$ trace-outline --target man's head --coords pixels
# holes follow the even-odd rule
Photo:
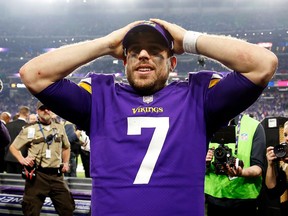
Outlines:
[[[176,58],[173,54],[173,39],[168,31],[158,24],[149,21],[145,21],[128,31],[123,40],[123,47],[126,58],[124,62],[126,71],[127,78],[130,84],[136,91],[142,95],[150,95],[163,88],[167,83],[170,71],[173,71],[176,66]]]
[[[39,100],[36,105],[37,112],[39,121],[45,124],[50,124],[51,122],[52,116],[51,118],[51,113],[50,109],[41,102]]]
[[[0,117],[2,121],[3,120],[5,123],[6,125],[9,121],[10,123],[11,118],[11,114],[8,112],[2,112]]]
[[[136,38],[141,34],[149,33],[153,34],[154,38],[158,40],[157,42],[167,48],[168,51],[170,56],[174,55],[173,54],[173,39],[170,33],[164,28],[160,25],[154,22],[148,21],[144,21],[127,32],[127,33],[123,39],[123,47],[125,54],[124,52],[125,55],[129,48],[129,46],[133,45],[133,43],[139,43],[139,40]]]
[[[287,121],[284,123],[283,134],[285,141],[286,142],[288,143],[288,121]]]
[[[30,113],[30,108],[27,106],[20,106],[19,109],[19,117],[27,120],[28,122],[28,118]]]
[[[29,120],[28,121],[29,123],[33,123],[37,121],[37,115],[35,113],[31,113],[29,116]]]

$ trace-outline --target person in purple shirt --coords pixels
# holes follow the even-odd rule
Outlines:
[[[11,141],[11,138],[8,129],[6,127],[5,122],[4,124],[1,120],[0,122],[0,173],[3,173],[5,170],[5,165],[4,161],[5,151],[6,146],[8,146]]]
[[[1,143],[0,148],[4,148],[11,142],[11,138],[8,130],[5,125],[1,120],[0,123],[0,145]]]
[[[60,116],[72,122],[89,134],[91,151],[90,171],[92,179],[91,215],[156,216],[179,215],[204,216],[204,192],[205,158],[209,141],[213,133],[255,102],[265,88],[275,72],[278,64],[277,57],[270,51],[262,47],[234,38],[200,33],[186,30],[179,26],[159,19],[151,19],[147,21],[136,21],[105,36],[96,39],[62,47],[34,58],[20,68],[21,79],[32,94]],[[175,69],[177,61],[176,56],[186,53],[206,56],[224,65],[232,71],[223,77],[219,72],[205,71],[189,73],[187,81],[167,82],[169,73]],[[64,78],[81,66],[105,55],[124,60],[126,76],[129,84],[115,81],[113,75],[90,73],[78,85]]]

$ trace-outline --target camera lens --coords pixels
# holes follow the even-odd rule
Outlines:
[[[220,161],[226,161],[226,155],[227,153],[225,149],[221,147],[217,147],[219,148],[215,149],[214,154],[215,158],[219,160]]]
[[[282,158],[286,157],[287,151],[287,144],[285,143],[281,143],[277,145],[274,147],[274,154],[275,154],[277,158]]]

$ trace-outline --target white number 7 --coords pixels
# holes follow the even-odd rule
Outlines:
[[[169,117],[128,117],[128,124],[127,135],[141,135],[141,128],[155,128],[152,138],[142,162],[138,171],[135,179],[133,184],[148,184],[150,180],[152,174],[156,163],[159,156],[168,132],[169,126]]]

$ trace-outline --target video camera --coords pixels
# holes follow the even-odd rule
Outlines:
[[[286,142],[283,142],[279,144],[274,146],[274,153],[278,159],[282,159],[286,157],[288,157],[288,146]]]
[[[232,149],[227,146],[225,146],[225,144],[230,143],[236,143],[236,141],[235,126],[230,125],[232,126],[227,126],[219,129],[214,135],[211,140],[212,143],[219,143],[219,145],[214,151],[214,160],[213,164],[215,168],[215,173],[218,174],[226,174],[225,169],[226,171],[226,167],[227,163],[230,167],[234,167],[236,168],[239,166],[244,167],[244,165],[243,161],[233,156],[232,151]]]

